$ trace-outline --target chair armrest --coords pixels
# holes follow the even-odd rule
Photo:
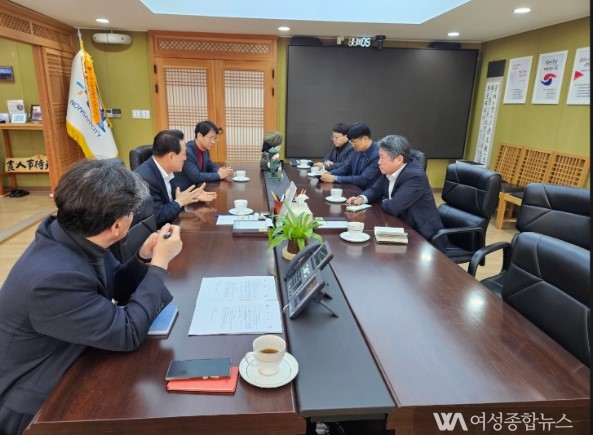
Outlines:
[[[487,255],[502,249],[503,251],[503,264],[501,270],[507,270],[510,260],[510,250],[511,244],[507,242],[497,242],[479,249],[473,255],[469,263],[468,268],[468,273],[475,277],[477,270],[479,264],[483,264],[484,259]]]
[[[481,246],[484,242],[484,230],[480,227],[457,227],[455,228],[447,228],[439,230],[431,239],[431,243],[433,243],[440,238],[446,235],[454,234],[473,233],[471,232],[477,233],[480,238]]]

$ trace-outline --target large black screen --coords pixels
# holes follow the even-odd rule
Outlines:
[[[399,134],[407,137],[413,148],[423,151],[430,158],[456,159],[463,157],[478,56],[478,50],[459,50],[392,48],[375,49],[338,46],[288,46],[286,145],[286,157],[320,158],[331,149],[331,127],[338,122],[367,122],[376,141],[389,134]]]

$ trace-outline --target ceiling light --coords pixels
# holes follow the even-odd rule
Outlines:
[[[519,7],[521,8],[516,8],[514,11],[515,14],[523,14],[528,13],[532,10],[530,8],[526,7]]]
[[[97,17],[96,22],[100,23],[104,23],[105,24],[109,23],[109,20],[105,18],[98,18]]]
[[[448,36],[452,37],[456,37],[460,35],[460,33],[458,32],[450,32],[449,31]]]
[[[277,30],[282,31],[290,31],[290,28],[287,26],[281,26],[277,28],[279,29]]]

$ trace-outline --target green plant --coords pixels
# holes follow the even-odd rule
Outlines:
[[[308,239],[313,238],[322,243],[322,237],[313,230],[319,226],[319,222],[313,219],[309,214],[303,213],[296,215],[287,204],[288,213],[285,215],[276,215],[276,227],[269,230],[268,235],[269,249],[275,247],[285,240],[289,241],[288,252],[295,253],[302,249],[306,246]]]

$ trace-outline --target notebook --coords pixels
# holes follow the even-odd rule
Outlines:
[[[215,379],[189,379],[171,380],[167,382],[167,391],[182,391],[201,392],[224,393],[235,393],[238,380],[239,368],[235,366],[231,367],[230,377]]]
[[[151,324],[147,335],[168,335],[171,330],[175,320],[178,314],[178,305],[173,305],[169,304],[164,308],[161,311]]]

